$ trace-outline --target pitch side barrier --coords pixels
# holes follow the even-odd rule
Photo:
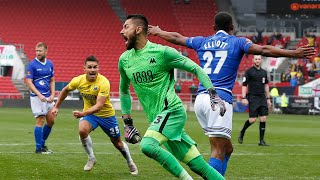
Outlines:
[[[269,112],[275,113],[298,114],[308,114],[315,115],[320,114],[320,97],[318,96],[309,97],[291,96],[287,96],[288,100],[288,107],[286,108],[286,112],[282,112],[281,103],[281,96],[272,98],[272,108]],[[31,98],[27,97],[23,99],[0,99],[0,107],[10,107],[14,108],[18,107],[25,108],[30,108],[30,99]],[[83,101],[82,98],[68,98],[61,104],[61,108],[66,108],[81,109],[83,105]],[[189,94],[189,98],[182,101],[186,110],[189,111],[194,111],[194,96],[191,94]],[[248,112],[247,106],[242,105],[240,100],[239,102],[235,97],[235,101],[233,103],[233,112]],[[132,110],[144,110],[136,97],[132,97]],[[110,100],[116,110],[120,110],[121,106],[119,97],[113,97],[111,96]]]
[[[273,97],[272,100],[273,101],[272,103],[273,105],[272,112],[276,113],[295,114],[309,114],[316,115],[316,114],[320,115],[320,103],[319,101],[320,97],[314,97],[316,96],[311,97],[291,96],[287,96],[288,101],[288,105],[285,109],[285,112],[283,112],[281,105],[281,96],[277,97]]]

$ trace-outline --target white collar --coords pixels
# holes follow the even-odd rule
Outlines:
[[[37,56],[35,59],[40,63],[44,65],[45,65],[47,61],[46,57],[45,60],[44,62],[41,62],[38,58],[37,60]]]
[[[220,33],[220,32],[225,34],[226,35],[230,35],[228,33],[223,30],[218,30],[220,31],[216,32],[216,34]]]

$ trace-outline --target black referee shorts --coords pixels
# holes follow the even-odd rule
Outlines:
[[[268,108],[267,101],[265,95],[248,95],[249,107],[249,117],[251,118],[261,116],[267,116],[268,114]]]

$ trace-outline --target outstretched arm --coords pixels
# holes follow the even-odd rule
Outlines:
[[[170,32],[161,30],[158,26],[149,25],[148,28],[148,33],[161,38],[165,40],[174,44],[179,45],[186,46],[186,39],[188,38],[176,32]]]
[[[164,56],[167,57],[168,61],[167,63],[167,67],[171,68],[175,68],[182,69],[191,73],[195,75],[207,90],[208,93],[210,97],[211,107],[213,111],[216,110],[216,106],[218,106],[220,111],[220,115],[223,116],[226,110],[225,104],[224,103],[220,98],[215,90],[213,85],[210,79],[204,70],[198,65],[190,59],[178,53],[175,49],[171,48],[168,47],[164,52]]]
[[[68,87],[70,86],[68,85],[64,87],[59,94],[59,95],[54,107],[53,106],[52,113],[53,115],[57,116],[58,112],[59,112],[59,108],[64,99],[65,99],[70,91]]]
[[[267,45],[265,45],[261,46],[256,44],[252,44],[249,49],[248,52],[250,54],[260,55],[268,57],[284,57],[303,58],[308,58],[310,59],[315,53],[316,52],[314,48],[312,47],[307,46],[309,45],[302,46],[294,50],[290,50],[277,48],[273,46]]]

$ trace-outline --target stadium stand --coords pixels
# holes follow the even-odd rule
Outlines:
[[[53,1],[33,0],[27,0],[23,1],[15,0],[1,2],[0,35],[1,41],[7,44],[24,44],[24,52],[29,60],[34,58],[35,54],[34,49],[35,44],[40,41],[44,41],[48,44],[49,48],[48,58],[53,60],[55,65],[56,82],[68,82],[75,76],[83,73],[82,66],[85,57],[92,54],[99,58],[101,64],[100,73],[107,76],[111,84],[111,92],[118,92],[119,78],[119,74],[117,70],[117,64],[119,56],[125,49],[124,41],[121,37],[119,33],[122,27],[122,21],[110,4],[111,1],[103,0],[93,0],[89,1],[85,0],[72,1],[58,0]],[[137,1],[127,0],[118,0],[117,3],[121,5],[121,9],[127,14],[139,13],[145,14],[153,25],[158,25],[162,28],[169,31],[177,31],[185,35],[190,36],[202,35],[208,36],[213,34],[213,17],[219,10],[216,0],[211,0],[191,1],[188,3],[178,3],[172,0],[141,0]],[[192,50],[174,45],[156,37],[150,36],[151,41],[162,44],[171,46],[179,50],[187,51],[188,57],[198,63],[199,62],[196,53]],[[252,65],[251,56],[244,56],[239,68],[239,73],[241,74]],[[191,80],[185,80],[182,84],[182,93],[189,93],[188,88],[191,84]],[[235,93],[241,89],[241,85],[237,82],[234,89]],[[279,43],[290,41],[290,37],[286,36]],[[269,36],[263,36],[263,44],[266,44]],[[280,86],[286,86],[287,82],[276,84]],[[300,43],[305,43],[307,38],[303,37]],[[316,37],[316,42],[320,45],[320,37]],[[195,77],[192,81],[197,85],[198,81]],[[271,45],[276,45],[279,41],[274,41]]]
[[[0,22],[2,26],[0,30],[0,36],[3,42],[7,44],[25,44],[25,53],[29,59],[33,59],[35,55],[35,46],[37,42],[42,41],[47,43],[49,47],[48,58],[53,60],[55,64],[55,69],[56,81],[65,82],[70,81],[73,76],[83,73],[82,69],[83,61],[86,56],[93,54],[100,60],[101,65],[100,72],[108,77],[111,82],[118,82],[119,76],[116,70],[118,58],[121,53],[124,49],[124,45],[120,46],[123,42],[119,34],[122,24],[111,8],[105,0],[94,0],[90,1],[84,0],[73,1],[57,0],[53,1],[31,0],[22,1],[16,0],[2,2],[2,6]],[[112,91],[117,91],[118,87],[114,85]]]
[[[22,97],[21,95],[11,80],[11,78],[7,76],[3,76],[5,77],[0,77],[0,99],[22,99]]]
[[[138,1],[124,0],[119,0],[124,10],[129,14],[133,14],[138,13],[146,15],[150,21],[149,23],[153,25],[158,25],[162,28],[169,31],[174,31],[179,32],[187,36],[195,36],[199,35],[208,36],[213,34],[213,20],[215,15],[218,11],[218,8],[214,0],[206,0],[194,2],[190,0],[190,3],[175,3],[175,1],[168,0],[164,0],[160,3],[156,0],[142,0]],[[154,42],[170,46],[175,48],[178,50],[183,48],[167,42],[159,38],[150,36],[149,39]],[[199,63],[196,53],[192,50],[187,48],[182,49],[187,51],[188,57],[193,60],[197,63]],[[182,85],[183,93],[189,93],[188,88],[192,82],[185,81]],[[195,84],[197,84],[199,80],[194,79]]]

